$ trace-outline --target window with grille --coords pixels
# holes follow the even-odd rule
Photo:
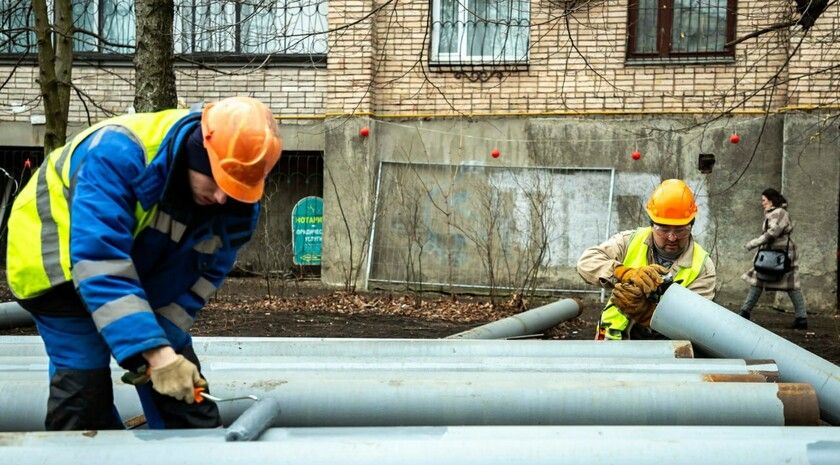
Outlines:
[[[435,64],[527,64],[530,23],[530,0],[432,0],[432,25],[430,63]]]
[[[226,57],[264,55],[325,55],[327,51],[327,0],[175,0],[174,33],[175,53],[182,55],[220,55]],[[74,25],[93,34],[74,33],[74,51],[79,54],[106,54],[110,55],[131,54],[135,43],[135,23],[134,0],[72,0]],[[31,10],[31,0],[0,0],[0,54],[37,53],[37,44],[33,28],[34,16]]]
[[[629,5],[628,36],[628,59],[673,59],[730,58],[734,56],[734,48],[725,46],[735,37],[736,0],[630,0]]]

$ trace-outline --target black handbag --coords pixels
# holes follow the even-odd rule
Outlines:
[[[773,282],[781,280],[785,274],[791,270],[791,261],[788,253],[790,241],[789,235],[785,250],[767,249],[759,249],[755,257],[753,266],[756,272],[756,276],[759,280]]]

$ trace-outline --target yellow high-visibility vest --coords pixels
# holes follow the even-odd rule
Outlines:
[[[7,279],[12,293],[19,299],[34,298],[55,286],[72,280],[70,268],[70,212],[69,205],[71,160],[78,145],[97,130],[106,126],[115,126],[132,138],[144,149],[146,166],[157,156],[160,145],[171,128],[190,111],[177,109],[151,113],[125,115],[105,120],[85,130],[73,137],[69,143],[52,151],[17,197],[14,203],[8,222]],[[150,223],[156,209],[156,205],[146,212],[138,202],[135,208],[136,225],[134,231],[135,236]]]
[[[638,268],[648,265],[648,252],[649,248],[646,241],[652,232],[652,227],[638,228],[631,237],[625,258],[622,263],[625,267]],[[610,300],[602,313],[598,331],[604,331],[604,338],[617,340],[623,338],[623,334],[631,322]],[[701,273],[708,253],[696,242],[694,242],[691,267],[680,269],[674,277],[674,282],[686,287],[694,281]]]

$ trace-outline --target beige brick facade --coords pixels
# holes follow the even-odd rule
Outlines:
[[[186,106],[197,102],[214,100],[232,95],[249,95],[266,101],[275,113],[287,124],[299,121],[300,116],[322,115],[325,110],[326,82],[326,69],[310,67],[288,67],[251,70],[234,68],[219,68],[220,72],[181,67],[176,69],[177,89],[180,102]],[[69,119],[72,123],[85,124],[89,117],[94,122],[111,114],[122,114],[132,107],[134,96],[133,85],[135,72],[129,67],[111,68],[106,72],[96,67],[78,66],[73,69],[73,81],[84,97],[84,102],[72,93]],[[37,68],[30,66],[0,66],[0,75],[7,76],[14,70],[11,80],[0,92],[0,122],[6,121],[29,122],[32,115],[44,114],[41,108],[36,79],[38,75]]]
[[[591,1],[577,9],[569,19],[569,31],[559,6],[565,3],[532,0],[529,67],[505,72],[484,82],[471,82],[452,71],[429,67],[429,0],[407,0],[398,3],[379,0],[333,0],[329,6],[329,55],[327,68],[307,66],[274,66],[263,69],[224,68],[221,73],[185,67],[176,69],[179,98],[186,104],[241,93],[265,99],[276,113],[291,122],[344,114],[415,117],[474,115],[509,115],[659,113],[758,112],[771,109],[837,105],[840,64],[840,43],[835,32],[840,26],[840,4],[833,4],[806,36],[798,28],[770,33],[738,44],[734,63],[630,65],[626,63],[627,1],[609,0]],[[102,70],[91,66],[76,66],[72,76],[88,107],[74,94],[72,98],[70,121],[77,123],[100,119],[108,113],[124,113],[133,102],[133,71],[129,65]],[[14,74],[0,92],[0,121],[29,121],[31,116],[41,113],[34,66],[1,66],[0,75]],[[789,12],[790,1],[741,0],[737,2],[737,36],[780,22]],[[798,46],[787,70],[783,68],[788,53]],[[766,85],[778,75],[777,86]]]
[[[568,34],[557,2],[531,2],[530,64],[526,70],[506,72],[501,79],[493,78],[484,83],[460,79],[451,71],[437,71],[426,66],[428,55],[427,19],[430,3],[424,0],[414,0],[389,13],[389,22],[380,17],[377,22],[379,45],[376,68],[376,112],[383,116],[394,113],[479,114],[531,114],[573,112],[689,113],[727,110],[758,111],[792,105],[826,105],[837,103],[838,39],[832,35],[840,23],[840,6],[834,5],[807,35],[789,70],[783,66],[789,52],[804,36],[800,30],[775,32],[742,42],[737,46],[735,62],[722,64],[667,64],[629,65],[625,63],[627,23],[627,1],[595,1],[573,13]],[[782,21],[791,2],[738,1],[737,37]],[[796,79],[789,90],[786,82],[790,72],[791,77],[832,66],[833,70],[805,79]],[[780,81],[773,92],[768,84],[777,74]]]

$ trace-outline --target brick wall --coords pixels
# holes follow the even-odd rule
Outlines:
[[[737,46],[735,63],[725,64],[625,65],[627,1],[594,1],[574,14],[570,22],[570,35],[556,5],[564,2],[531,2],[530,66],[526,70],[507,72],[502,79],[493,78],[484,83],[455,78],[454,72],[440,72],[428,67],[428,38],[426,32],[430,2],[426,0],[409,0],[393,11],[383,10],[379,16],[376,29],[379,46],[375,64],[376,106],[377,113],[484,113],[588,111],[603,112],[622,110],[653,112],[693,112],[737,106],[743,110],[757,110],[789,104],[787,86],[783,83],[777,86],[770,103],[770,87],[764,85],[778,73],[783,82],[788,74],[783,68],[788,44],[801,37],[801,33],[781,31],[745,41]],[[786,15],[790,2],[743,0],[738,2],[737,36],[777,23]],[[803,43],[802,66],[811,66],[828,61],[838,64],[836,38],[833,44]],[[795,102],[825,98],[829,76],[798,83]],[[835,4],[833,14],[819,20],[825,24],[821,29],[823,37],[840,25]]]
[[[212,71],[187,68],[176,68],[179,98],[186,106],[199,101],[209,101],[233,95],[249,95],[267,102],[278,116],[322,115],[325,110],[326,80],[326,70],[322,68],[302,67],[289,67],[241,71],[232,68],[222,69],[228,75]],[[110,114],[123,114],[133,105],[134,92],[133,88],[134,70],[127,67],[111,68],[106,72],[96,67],[78,66],[73,69],[73,81],[84,97],[84,103],[75,93],[71,93],[70,121],[85,124],[89,115],[94,122]],[[29,121],[32,114],[43,114],[40,104],[39,93],[35,80],[38,74],[35,66],[18,67],[8,84],[0,92],[0,121]],[[9,66],[0,66],[0,75],[7,76],[14,69]],[[287,119],[284,124],[295,123],[296,119]]]
[[[840,4],[833,4],[806,37],[788,69],[782,69],[788,52],[802,37],[802,31],[781,30],[738,44],[734,64],[626,65],[627,0],[592,0],[572,14],[568,29],[558,6],[565,2],[531,1],[530,64],[527,69],[507,72],[484,82],[474,82],[428,66],[430,0],[405,0],[388,4],[385,0],[333,0],[329,13],[329,55],[327,68],[285,67],[227,75],[186,68],[177,69],[179,96],[187,103],[243,93],[267,100],[276,113],[286,115],[375,114],[379,115],[538,114],[572,112],[696,113],[735,108],[743,112],[788,106],[837,104],[840,68],[840,43],[835,32],[840,25]],[[115,67],[107,72],[90,67],[75,67],[74,83],[96,103],[87,105],[93,121],[110,112],[123,113],[132,103],[133,70]],[[40,113],[35,68],[21,66],[0,93],[0,121],[28,121],[31,114]],[[789,0],[742,0],[738,2],[737,36],[780,22],[789,12]],[[71,121],[84,122],[88,115],[78,96],[72,96]],[[778,74],[779,82],[772,94],[766,83]],[[0,75],[7,76],[13,68],[0,65]]]
[[[331,32],[328,39],[329,47],[327,73],[327,91],[329,96],[327,104],[327,114],[342,114],[347,113],[364,114],[373,110],[372,105],[374,95],[372,82],[376,40],[374,32],[374,16],[370,14],[376,6],[372,0],[341,0],[329,3],[328,28]]]
[[[800,106],[823,106],[840,104],[840,60],[840,6],[835,5],[824,12],[802,41],[800,53],[796,54],[791,61],[789,92],[791,105]],[[798,35],[791,38],[791,47],[795,47],[803,35]]]

